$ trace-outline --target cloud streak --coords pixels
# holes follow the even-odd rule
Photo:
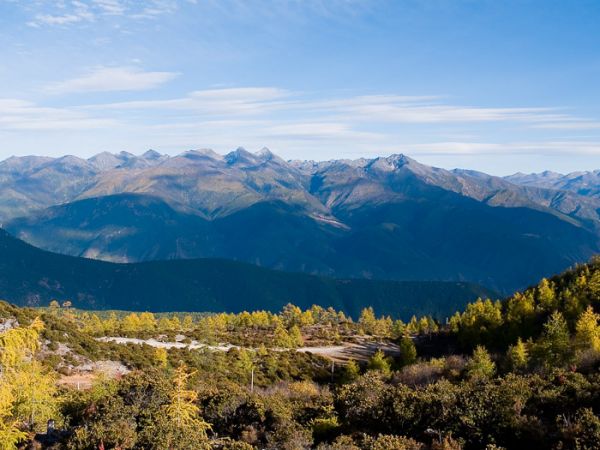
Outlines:
[[[179,74],[172,72],[147,72],[136,68],[128,67],[99,67],[84,75],[79,77],[48,85],[44,89],[47,93],[54,94],[84,93],[99,92],[130,91],[140,91],[153,89],[175,78]]]

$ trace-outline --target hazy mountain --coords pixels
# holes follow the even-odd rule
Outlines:
[[[599,200],[572,192],[518,185],[502,178],[465,170],[450,171],[423,165],[401,154],[383,158],[318,162],[286,162],[266,149],[254,154],[240,149],[223,156],[208,150],[190,151],[171,158],[151,151],[138,157],[127,153],[98,155],[88,160],[75,158],[7,160],[0,164],[0,171],[12,174],[1,182],[8,194],[0,196],[6,212],[17,194],[31,200],[29,212],[3,224],[11,233],[39,247],[60,253],[123,262],[206,257],[218,257],[248,262],[271,268],[332,276],[406,280],[464,280],[483,284],[506,293],[588,258],[598,251]],[[57,185],[38,195],[31,178]]]
[[[0,229],[0,298],[21,305],[47,305],[51,299],[72,300],[74,305],[79,308],[166,311],[225,311],[234,312],[263,309],[277,311],[290,301],[304,308],[316,304],[335,307],[357,317],[361,308],[371,304],[380,313],[408,318],[413,314],[432,314],[443,317],[479,296],[494,296],[493,292],[469,283],[417,282],[400,282],[361,280],[337,280],[296,273],[279,272],[233,261],[206,259],[167,261],[133,264],[118,264],[54,254],[40,250],[12,237]]]
[[[584,196],[596,198],[600,198],[600,170],[595,171],[573,172],[565,175],[553,172],[547,171],[540,173],[526,174],[518,173],[504,178],[513,183],[524,186],[534,186],[549,189],[568,191]]]

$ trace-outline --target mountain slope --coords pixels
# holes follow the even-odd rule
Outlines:
[[[363,306],[373,305],[379,313],[391,314],[405,318],[414,313],[431,313],[442,317],[476,297],[494,295],[490,291],[469,283],[417,282],[391,282],[360,280],[336,280],[297,273],[280,272],[231,261],[208,259],[162,261],[134,264],[118,264],[54,254],[37,249],[0,230],[0,298],[21,305],[47,305],[52,298],[71,299],[76,307],[99,309],[103,308],[158,311],[232,311],[266,309],[277,311],[290,301],[305,308],[313,304],[332,306],[356,317]]]
[[[43,214],[9,223],[8,230],[18,232],[18,236],[49,250],[67,252],[75,255],[122,261],[216,257],[248,262],[269,268],[334,276],[338,278],[362,278],[412,280],[449,280],[478,282],[501,292],[523,287],[534,280],[561,270],[577,262],[589,259],[597,248],[596,237],[589,231],[553,216],[532,209],[493,207],[436,187],[413,180],[405,184],[405,200],[366,207],[333,209],[347,227],[343,228],[310,218],[296,208],[281,202],[264,202],[212,221],[182,210],[176,210],[158,198],[128,194],[84,200],[52,208]]]
[[[409,280],[451,280],[481,283],[506,294],[531,282],[585,260],[600,250],[600,199],[581,196],[572,192],[517,185],[505,179],[467,170],[450,171],[423,165],[401,154],[383,158],[318,162],[287,162],[266,150],[254,154],[240,149],[223,156],[209,150],[191,151],[170,158],[151,151],[138,157],[124,152],[114,155],[103,153],[87,160],[72,157],[13,159],[0,163],[0,208],[18,204],[30,211],[23,217],[3,222],[4,227],[15,235],[41,248],[65,254],[122,262],[209,257],[233,259],[271,268],[337,277]]]

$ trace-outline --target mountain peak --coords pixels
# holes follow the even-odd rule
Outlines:
[[[155,160],[160,159],[162,155],[158,152],[152,149],[149,149],[141,155],[142,158],[150,160]]]
[[[262,148],[262,149],[257,152],[256,151],[256,156],[257,156],[263,159],[271,159],[275,157],[277,155],[275,155],[271,152],[269,148],[265,147]]]
[[[237,149],[225,155],[225,158],[228,164],[233,164],[241,162],[252,163],[256,162],[257,158],[257,155],[253,154],[245,149],[244,147],[238,147]]]

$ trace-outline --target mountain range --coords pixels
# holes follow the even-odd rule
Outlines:
[[[33,245],[54,252],[124,263],[176,259],[219,258],[241,261],[269,268],[341,278],[465,281],[481,284],[504,294],[519,289],[541,278],[588,259],[599,250],[600,200],[590,181],[567,183],[568,176],[519,175],[502,178],[467,170],[445,170],[424,165],[404,155],[355,160],[313,161],[286,161],[266,149],[253,154],[241,148],[222,156],[210,150],[196,150],[169,157],[150,150],[142,155],[102,153],[86,160],[75,157],[12,157],[0,163],[0,220],[7,231]],[[592,179],[594,171],[582,178]]]

